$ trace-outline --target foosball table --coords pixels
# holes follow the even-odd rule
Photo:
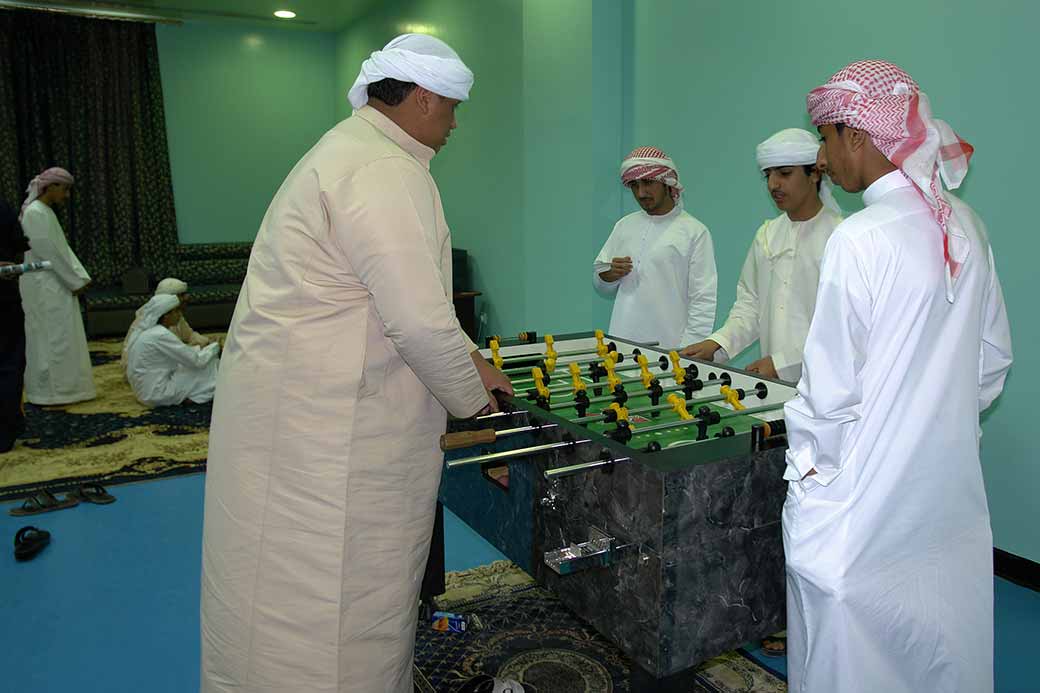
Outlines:
[[[784,628],[784,563],[780,519],[785,493],[783,404],[796,393],[791,385],[716,364],[680,358],[678,354],[595,331],[522,344],[492,340],[482,354],[510,377],[516,394],[503,400],[503,411],[469,421],[452,421],[442,443],[447,459],[440,497],[444,504],[642,667],[640,674],[658,690],[681,684],[693,667],[714,656]]]

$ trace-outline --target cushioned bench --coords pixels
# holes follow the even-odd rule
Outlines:
[[[190,299],[186,312],[189,323],[197,330],[223,330],[229,325],[248,264],[251,243],[185,244],[178,248],[176,269],[168,274],[188,283]],[[82,301],[86,330],[89,337],[124,335],[133,320],[136,310],[150,298],[156,283],[164,277],[142,277],[142,282],[124,281],[123,285],[92,288],[85,293]]]

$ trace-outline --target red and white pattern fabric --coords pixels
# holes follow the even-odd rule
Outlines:
[[[677,169],[673,161],[662,151],[655,147],[641,147],[632,151],[623,161],[621,167],[621,182],[628,188],[635,180],[656,180],[668,185],[670,196],[677,201],[684,187],[679,182],[679,177]]]
[[[965,234],[954,216],[943,191],[957,189],[964,180],[974,148],[958,136],[947,123],[932,116],[929,100],[909,74],[894,64],[878,60],[864,60],[850,64],[838,72],[825,84],[812,90],[807,97],[807,107],[814,126],[842,123],[850,127],[866,131],[874,144],[917,188],[933,210],[933,215],[943,231],[943,250],[946,266],[947,299],[953,301],[953,285],[967,256],[969,245]]]
[[[45,170],[33,178],[26,190],[27,196],[21,207],[19,215],[20,221],[29,205],[38,198],[45,191],[47,187],[53,184],[60,183],[71,185],[74,183],[74,177],[66,170],[59,167],[53,167]]]

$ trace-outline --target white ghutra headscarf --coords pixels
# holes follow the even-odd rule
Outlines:
[[[790,128],[779,131],[757,146],[756,155],[758,166],[763,171],[769,168],[802,165],[816,165],[820,144],[818,137],[803,129]],[[841,216],[842,211],[834,197],[831,181],[821,172],[820,198],[824,206]]]
[[[452,48],[437,38],[423,34],[404,34],[393,39],[382,50],[374,52],[363,62],[359,75],[348,93],[348,98],[354,109],[359,109],[368,102],[367,88],[369,84],[388,78],[416,84],[441,96],[466,101],[474,81],[474,75]]]
[[[174,294],[155,294],[137,313],[137,318],[131,328],[125,340],[124,350],[128,353],[134,342],[147,330],[157,325],[162,317],[180,305],[180,299]]]

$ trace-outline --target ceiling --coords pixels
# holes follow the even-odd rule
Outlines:
[[[0,6],[31,6],[70,10],[87,10],[102,13],[108,12],[117,13],[129,19],[136,13],[173,21],[200,20],[241,23],[257,26],[316,31],[339,31],[377,5],[381,0],[119,0],[103,1],[81,0],[0,0]],[[291,20],[283,20],[273,17],[273,11],[282,9],[293,10],[298,16]]]

